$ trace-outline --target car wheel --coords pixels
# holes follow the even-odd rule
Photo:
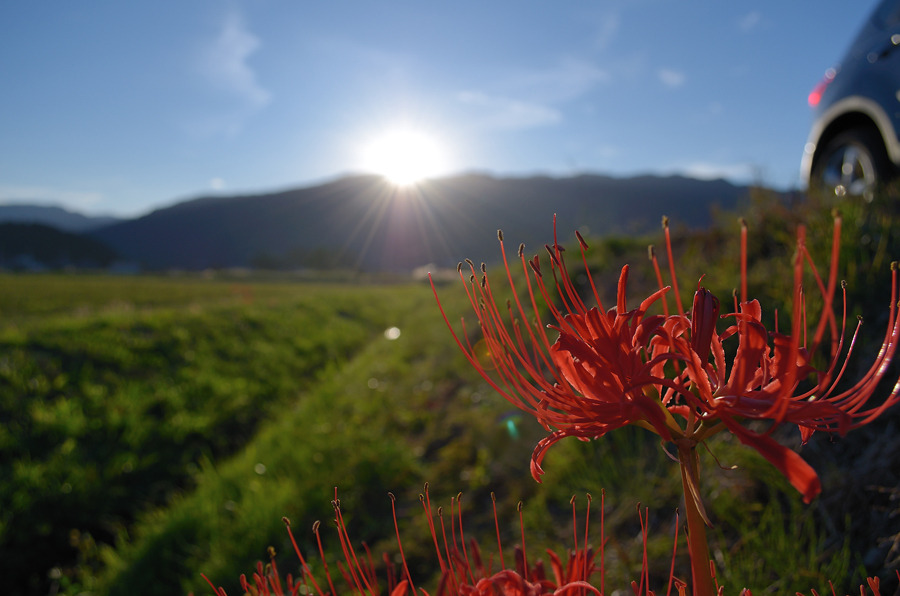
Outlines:
[[[862,197],[869,201],[873,200],[876,187],[888,181],[892,172],[892,167],[886,153],[882,139],[875,131],[867,128],[857,128],[840,133],[827,143],[814,169],[813,178],[816,184],[827,192],[838,197],[853,196]]]

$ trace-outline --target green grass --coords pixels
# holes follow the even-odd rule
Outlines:
[[[141,302],[143,307],[125,312],[103,308],[103,294],[84,293],[81,298],[98,306],[98,313],[85,317],[81,301],[73,301],[74,312],[61,313],[62,305],[36,294],[37,308],[51,308],[54,314],[38,320],[29,318],[36,310],[30,302],[26,313],[13,312],[10,318],[28,321],[0,332],[0,439],[3,454],[0,472],[5,480],[0,487],[0,534],[7,574],[16,585],[33,586],[41,581],[36,565],[66,569],[72,562],[72,530],[106,543],[134,520],[136,513],[162,505],[179,490],[190,490],[200,462],[212,461],[235,452],[256,434],[260,422],[277,418],[300,399],[303,392],[380,337],[397,313],[422,300],[424,288],[368,287],[363,294],[336,287],[285,285],[249,287],[255,300],[221,298],[224,285],[184,281],[176,292],[170,279],[158,284],[126,278],[113,294]],[[6,278],[3,289],[10,295],[26,296],[36,288],[63,287],[69,278]],[[171,296],[180,296],[181,309],[167,306]],[[112,288],[116,280],[110,277],[103,284]]]
[[[304,553],[317,553],[309,527],[318,519],[333,560],[337,542],[329,522],[335,485],[355,540],[366,540],[375,552],[396,552],[387,491],[397,494],[405,549],[416,577],[433,576],[436,566],[417,496],[429,481],[433,502],[448,506],[450,497],[464,491],[467,535],[476,536],[488,555],[495,551],[490,493],[496,492],[503,540],[509,551],[519,541],[516,502],[524,501],[530,553],[571,545],[571,495],[593,494],[595,509],[605,488],[610,584],[624,589],[641,567],[637,502],[651,507],[651,557],[655,590],[664,590],[680,488],[679,468],[664,453],[653,434],[628,428],[589,444],[567,439],[549,451],[543,485],[535,484],[527,470],[532,447],[545,432],[526,415],[518,414],[472,371],[453,344],[425,284],[325,283],[189,277],[112,277],[60,275],[0,276],[0,570],[11,594],[148,594],[209,593],[200,571],[236,595],[238,577],[275,546],[282,571],[298,570],[280,518],[290,517]],[[717,439],[709,447],[726,471],[709,455],[703,454],[704,488],[716,528],[710,534],[720,580],[730,588],[747,585],[757,593],[825,592],[827,577],[847,593],[862,580],[861,562],[892,529],[888,497],[877,486],[896,486],[896,473],[872,460],[866,439],[817,437],[802,452],[823,475],[825,495],[807,507],[766,462],[735,442]],[[751,226],[750,293],[759,298],[770,322],[775,306],[787,313],[794,222],[808,221],[810,243],[818,264],[826,263],[831,210],[813,202],[789,210],[760,193],[742,214]],[[866,315],[863,363],[883,322],[890,259],[900,254],[892,203],[844,204],[844,255],[851,313]],[[698,278],[725,301],[737,283],[737,214],[725,214],[712,230],[674,234],[683,299],[687,300]],[[604,301],[611,304],[620,266],[631,263],[631,304],[655,286],[645,246],[662,238],[592,240],[590,263]],[[452,283],[439,288],[448,313],[473,319],[460,287]],[[873,429],[884,447],[894,441],[889,421]],[[392,325],[402,330],[399,339],[389,341],[382,332]],[[688,574],[682,541],[677,575]],[[887,567],[876,560],[866,572],[887,574]],[[841,502],[854,502],[848,519]],[[469,255],[490,262],[495,255]]]

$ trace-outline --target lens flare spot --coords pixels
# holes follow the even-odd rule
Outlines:
[[[493,369],[495,366],[488,346],[484,339],[480,339],[473,347],[473,353],[481,366],[485,369]]]

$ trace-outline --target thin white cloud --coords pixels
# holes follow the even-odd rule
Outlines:
[[[686,80],[686,76],[683,72],[676,70],[667,68],[663,68],[658,71],[659,80],[665,85],[671,88],[677,88],[683,86]]]
[[[753,11],[741,17],[738,22],[738,26],[740,30],[747,32],[755,28],[762,20],[762,15],[757,11]]]
[[[322,61],[337,65],[341,68],[358,70],[364,75],[368,75],[382,83],[405,81],[415,69],[423,67],[422,58],[413,53],[399,51],[364,44],[357,39],[340,36],[330,36],[320,35],[303,40],[309,52],[319,57]]]
[[[706,162],[694,162],[683,167],[674,169],[684,172],[688,176],[705,180],[720,179],[718,178],[727,179],[732,181],[747,182],[752,181],[757,174],[758,168],[751,164],[747,163],[725,164]]]
[[[559,110],[542,104],[489,95],[476,91],[465,91],[457,94],[457,100],[461,103],[474,108],[478,111],[474,119],[479,127],[497,129],[523,129],[534,128],[554,124],[562,120],[562,115]]]
[[[611,77],[606,70],[598,67],[591,62],[580,58],[566,57],[554,66],[543,69],[532,69],[518,72],[503,83],[503,87],[511,90],[514,95],[522,94],[538,98],[545,102],[555,102],[566,101],[580,97],[599,84],[609,82]]]
[[[272,95],[260,85],[253,70],[248,63],[248,59],[260,46],[260,40],[248,30],[240,14],[236,11],[231,11],[226,16],[217,37],[202,50],[200,60],[200,68],[205,77],[218,88],[228,92],[251,106],[262,107],[269,103]]]
[[[260,40],[248,30],[240,13],[233,8],[224,18],[215,37],[208,40],[201,46],[195,57],[195,66],[200,76],[216,95],[210,106],[184,124],[184,129],[192,136],[201,138],[219,135],[234,136],[242,130],[247,119],[270,103],[272,94],[260,84],[254,71],[249,63],[249,59],[260,47]]]
[[[608,48],[615,39],[620,28],[620,18],[618,13],[613,12],[606,15],[602,20],[595,35],[594,42],[594,46],[600,50],[604,50]]]
[[[522,69],[496,82],[490,91],[478,90],[468,90],[457,93],[456,100],[472,110],[471,122],[481,128],[513,130],[527,129],[553,125],[564,120],[563,104],[582,97],[599,84],[609,81],[610,77],[606,71],[583,59],[568,57],[551,67],[540,69]]]
[[[99,204],[103,199],[102,193],[86,191],[74,191],[48,187],[34,186],[0,186],[0,203],[14,203],[23,202],[50,205],[61,205],[69,207],[84,208]]]
[[[593,152],[596,157],[603,159],[610,159],[619,156],[621,152],[619,147],[616,145],[607,144],[603,144],[594,148]]]

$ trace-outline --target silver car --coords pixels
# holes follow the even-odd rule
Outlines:
[[[900,0],[882,0],[874,11],[838,66],[828,70],[824,78],[809,95],[809,103],[814,111],[814,122],[803,154],[801,175],[811,190],[821,189],[839,196],[862,196],[871,201],[875,188],[893,179],[900,168],[900,142],[897,137],[900,126]]]

